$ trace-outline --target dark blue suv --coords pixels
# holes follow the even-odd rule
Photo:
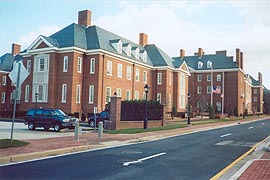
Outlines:
[[[42,127],[46,130],[51,129],[49,128],[54,128],[54,130],[58,132],[59,131],[62,129],[67,128],[74,128],[75,124],[75,123],[78,119],[78,118],[67,116],[62,110],[58,109],[43,108],[40,108],[36,109],[31,109],[26,113],[25,118],[25,124],[28,125],[29,130],[35,130],[36,127]]]

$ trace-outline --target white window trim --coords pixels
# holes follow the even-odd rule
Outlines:
[[[135,81],[139,82],[139,80],[140,70],[136,68],[135,75]]]
[[[30,73],[31,73],[31,60],[27,60],[27,72]]]
[[[131,66],[127,66],[127,79],[130,80],[131,80]]]
[[[107,75],[112,76],[112,61],[107,61]]]
[[[161,93],[157,93],[157,97],[156,97],[158,102],[161,103],[162,95]]]
[[[198,75],[197,76],[197,82],[201,82],[202,80],[202,75],[200,74]]]
[[[211,81],[212,77],[211,75],[207,75],[207,80],[208,82]]]
[[[66,103],[67,93],[67,84],[62,84],[62,94],[61,101],[62,103]]]
[[[118,63],[117,68],[117,76],[118,78],[122,78],[122,64]]]
[[[135,96],[134,94],[135,100],[139,100],[139,91],[135,91]]]
[[[90,74],[94,74],[95,72],[95,58],[91,58],[90,61]]]
[[[207,94],[211,94],[212,90],[212,87],[211,86],[207,86]]]
[[[80,99],[81,91],[81,87],[78,83],[77,85],[76,88],[76,104],[80,104]]]
[[[217,81],[221,81],[222,79],[221,78],[221,74],[217,74]]]
[[[162,84],[162,73],[158,73],[157,76],[157,84],[160,85]]]
[[[2,92],[1,99],[1,103],[4,104],[5,102],[6,96],[5,92]]]
[[[94,85],[90,85],[89,88],[89,104],[94,104],[94,95],[95,97],[94,92]]]
[[[111,92],[111,87],[106,87],[106,102],[110,102]]]
[[[31,86],[27,85],[25,87],[25,102],[29,102],[30,92],[30,87]]]
[[[197,94],[202,94],[202,86],[197,86]]]
[[[64,56],[63,63],[63,72],[68,72],[68,56]]]
[[[147,72],[145,71],[143,71],[143,83],[147,83]]]
[[[82,57],[78,57],[77,66],[77,72],[80,73],[82,72]]]
[[[126,100],[131,100],[130,94],[130,90],[126,90]]]
[[[122,92],[121,88],[118,88],[116,89],[117,97],[122,97]]]
[[[2,79],[2,85],[5,86],[6,84],[6,76],[3,76]]]

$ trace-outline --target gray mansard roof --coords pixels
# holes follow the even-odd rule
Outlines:
[[[19,61],[23,59],[21,55],[18,55],[14,56],[14,55],[10,53],[8,53],[4,54],[4,55],[0,57],[0,71],[4,71],[9,72],[12,70],[14,60],[15,61]]]
[[[222,54],[210,54],[208,55],[202,55],[200,58],[198,55],[190,56],[186,56],[182,59],[179,58],[181,57],[173,57],[172,59],[175,61],[174,64],[177,64],[183,61],[185,61],[189,67],[190,68],[194,70],[208,70],[211,68],[207,68],[207,62],[212,62],[213,66],[213,69],[236,69],[240,67],[228,57]],[[202,63],[202,67],[200,68],[198,67],[198,63],[200,62]]]
[[[101,49],[113,53],[117,54],[124,57],[129,58],[142,63],[153,66],[166,66],[173,67],[177,68],[173,62],[175,61],[170,57],[163,51],[160,48],[153,44],[142,46],[113,33],[110,32],[97,26],[93,26],[85,27],[74,23],[59,31],[49,37],[41,36],[44,38],[50,43],[54,46],[58,48],[72,47],[76,47],[81,48],[87,50],[94,50]],[[123,47],[126,47],[129,43],[132,50],[138,48],[140,53],[146,50],[147,54],[147,61],[143,61],[141,58],[137,59],[132,55],[128,56],[123,50],[120,54],[112,45],[112,43],[118,43],[121,39]]]

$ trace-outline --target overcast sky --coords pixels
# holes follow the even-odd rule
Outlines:
[[[235,49],[238,48],[244,53],[244,71],[258,80],[258,72],[263,73],[263,84],[269,89],[270,83],[270,0],[250,0],[220,1],[216,0],[208,1],[199,1],[147,0],[106,1],[98,0],[94,1],[90,0],[27,0],[0,0],[0,20],[1,24],[0,33],[0,57],[11,50],[11,44],[16,43],[20,44],[23,50],[29,46],[40,35],[48,36],[69,25],[74,22],[77,23],[77,17],[78,11],[88,9],[92,11],[92,24],[99,26],[123,37],[138,43],[138,37],[140,32],[148,33],[148,42],[155,44],[167,53],[171,57],[179,56],[179,50],[184,49],[187,55],[193,55],[199,48],[203,48],[205,54],[213,54],[218,50],[227,50],[228,56],[235,56]]]

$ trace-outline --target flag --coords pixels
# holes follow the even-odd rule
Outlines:
[[[217,87],[213,87],[213,88],[212,92],[215,93],[220,94],[221,93],[221,89]]]

